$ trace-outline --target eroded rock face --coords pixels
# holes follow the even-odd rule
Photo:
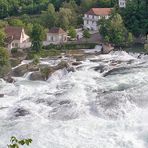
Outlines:
[[[12,76],[19,77],[23,76],[24,74],[28,72],[28,64],[25,64],[21,65],[12,70],[12,74],[11,72]]]
[[[24,64],[17,67],[12,70],[11,75],[16,77],[20,77],[24,75],[25,73],[33,71],[39,71],[39,67],[36,65],[32,63],[28,64]]]

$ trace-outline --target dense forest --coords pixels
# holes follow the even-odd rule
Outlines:
[[[131,43],[132,36],[136,37],[140,37],[144,36],[148,31],[148,0],[133,0],[127,1],[126,8],[122,8],[122,9],[118,7],[118,0],[0,0],[0,36],[2,37],[0,42],[3,42],[4,33],[3,32],[3,28],[7,25],[24,27],[27,33],[31,36],[32,34],[34,24],[38,24],[40,29],[42,28],[44,36],[47,30],[55,26],[60,27],[67,31],[72,32],[76,28],[83,27],[83,16],[86,11],[93,7],[109,7],[114,8],[111,16],[109,20],[105,21],[102,20],[102,24],[100,30],[101,35],[104,37],[105,41],[110,42],[117,44],[123,44],[127,43],[127,38]],[[117,22],[115,23],[112,22]]]

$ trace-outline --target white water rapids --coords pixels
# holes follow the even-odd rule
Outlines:
[[[0,79],[0,94],[5,94],[4,98],[0,98],[0,148],[6,148],[11,136],[15,136],[20,139],[23,138],[32,138],[33,141],[29,148],[148,148],[148,56],[142,55],[139,60],[137,54],[128,54],[122,51],[116,51],[118,52],[113,52],[107,55],[100,55],[92,59],[89,58],[80,65],[76,67],[76,71],[68,73],[66,70],[57,71],[51,76],[47,82],[35,81],[31,81],[26,78],[17,78],[15,84],[9,84]],[[100,71],[100,66],[104,68]]]

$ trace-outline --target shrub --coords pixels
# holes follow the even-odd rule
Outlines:
[[[12,136],[10,140],[11,144],[8,145],[8,148],[19,148],[20,145],[23,145],[21,146],[25,145],[29,146],[32,142],[32,139],[26,139],[18,140],[16,137]]]
[[[34,55],[33,62],[36,66],[40,61],[40,59],[38,55]]]
[[[13,48],[12,50],[11,48],[11,53],[14,54],[18,52],[18,49],[17,48]]]

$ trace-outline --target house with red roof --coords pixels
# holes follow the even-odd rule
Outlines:
[[[7,26],[5,29],[6,37],[6,42],[8,49],[12,50],[10,49],[15,48],[24,48],[27,46],[25,46],[29,41],[29,36],[25,33],[24,28],[20,27]]]
[[[50,29],[47,34],[47,42],[49,43],[58,44],[67,42],[67,32],[65,32],[62,28],[54,27]]]
[[[83,23],[84,29],[88,29],[97,31],[98,29],[99,24],[98,26],[98,24],[100,19],[103,18],[108,19],[111,13],[112,9],[113,8],[92,8],[87,12],[85,13],[83,18],[84,24]]]

